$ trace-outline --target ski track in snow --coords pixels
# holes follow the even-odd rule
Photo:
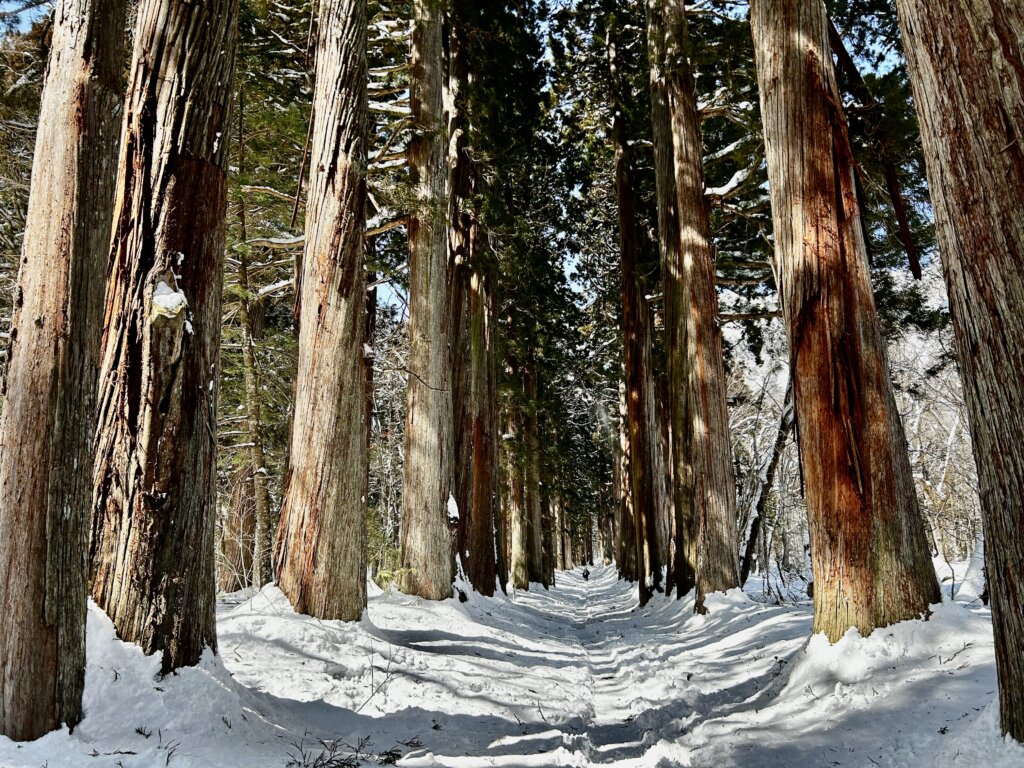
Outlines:
[[[1024,749],[998,738],[991,632],[988,610],[951,603],[939,606],[929,622],[908,622],[862,639],[853,632],[835,646],[809,636],[810,607],[762,605],[737,591],[708,598],[709,615],[692,616],[692,598],[680,601],[659,597],[640,610],[635,586],[618,580],[613,568],[596,567],[587,583],[578,571],[557,574],[556,587],[495,597],[431,603],[392,592],[372,594],[366,618],[358,624],[316,621],[296,614],[273,586],[247,600],[236,594],[218,606],[220,658],[208,653],[201,666],[159,679],[159,660],[115,639],[111,624],[95,606],[90,609],[85,721],[72,734],[61,730],[24,746],[0,738],[0,768],[283,768],[303,750],[310,760],[323,750],[320,739],[354,745],[368,738],[375,753],[397,747],[401,766],[424,768],[647,767],[770,768],[1024,766]]]

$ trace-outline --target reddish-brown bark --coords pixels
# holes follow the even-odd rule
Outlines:
[[[870,279],[848,135],[834,74],[824,5],[818,0],[754,0],[751,10],[771,191],[780,297],[787,327],[795,388],[796,422],[807,498],[815,600],[814,630],[836,641],[852,626],[867,634],[877,627],[923,615],[939,595],[914,486],[902,424],[893,395]]]

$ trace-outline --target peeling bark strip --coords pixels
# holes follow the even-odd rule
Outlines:
[[[358,0],[321,0],[306,228],[306,246],[302,262],[298,369],[289,463],[276,552],[278,583],[297,611],[323,619],[359,620],[366,606],[366,504],[368,481],[366,375],[364,359],[366,300],[363,235],[366,194],[366,126],[368,120],[366,42],[367,28],[365,3]]]
[[[968,408],[981,489],[987,570],[991,591],[1002,730],[1024,743],[1024,440],[1024,387],[1020,386],[1024,362],[1024,210],[1020,203],[1024,190],[1024,9],[1019,2],[984,0],[944,3],[897,0],[921,132]]]
[[[409,306],[408,407],[404,473],[403,521],[401,539],[402,591],[432,600],[451,597],[454,562],[452,541],[447,518],[447,504],[451,488],[453,443],[449,337],[450,333],[449,278],[445,194],[446,172],[443,112],[443,3],[439,0],[414,0],[410,74],[410,105],[415,134],[409,145],[410,172],[416,198],[416,210],[410,215],[408,227],[409,255]]]
[[[796,423],[804,469],[814,578],[815,632],[824,632],[835,642],[852,626],[866,635],[875,628],[922,615],[939,596],[913,482],[902,424],[895,404],[871,286],[847,129],[831,62],[824,4],[819,0],[753,0],[751,11],[771,192],[780,297],[787,326],[795,385]]]
[[[242,350],[247,428],[249,433],[249,452],[252,481],[252,498],[254,507],[251,555],[251,582],[242,586],[261,587],[272,579],[271,555],[272,543],[270,497],[262,430],[262,412],[260,380],[256,362],[255,326],[252,312],[248,257],[244,248],[238,251],[237,279],[241,295],[239,303],[239,319],[243,334]],[[244,172],[245,158],[245,89],[241,85],[238,95],[238,164],[240,173]],[[241,240],[248,241],[245,196],[237,205]]]
[[[62,0],[55,10],[51,53],[42,98],[28,212],[11,339],[6,398],[0,420],[0,603],[5,628],[0,633],[0,733],[16,740],[35,739],[65,723],[73,727],[80,720],[85,658],[87,514],[90,496],[104,267],[109,239],[121,101],[124,0]]]
[[[229,114],[236,43],[237,0],[145,0],[139,7],[115,200],[115,224],[109,259],[96,455],[92,556],[94,600],[109,613],[122,640],[140,644],[146,653],[162,652],[164,671],[197,663],[205,646],[215,647],[214,606],[214,564],[216,383],[219,363]]]

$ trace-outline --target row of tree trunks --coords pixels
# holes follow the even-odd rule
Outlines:
[[[450,331],[449,267],[446,216],[446,183],[447,173],[443,97],[445,78],[443,63],[443,6],[433,0],[414,0],[410,68],[410,105],[414,134],[409,147],[410,174],[414,190],[414,208],[408,220],[409,266],[409,304],[408,409],[405,449],[403,514],[400,588],[407,593],[430,599],[444,599],[451,596],[453,576],[453,543],[448,521],[448,500],[451,492],[453,448]]]
[[[1024,364],[1024,210],[1019,202],[1024,194],[1024,8],[1017,2],[977,0],[955,3],[897,0],[936,218],[938,238],[949,295],[979,477],[984,528],[986,565],[991,594],[1002,731],[1024,743],[1024,555],[1024,389],[1019,381]]]
[[[366,606],[366,499],[368,492],[368,465],[365,345],[366,325],[366,281],[364,265],[364,213],[366,201],[367,27],[365,3],[348,0],[323,0],[320,4],[305,246],[298,289],[299,353],[289,460],[275,555],[278,584],[297,611],[325,619],[358,620]]]
[[[121,639],[139,644],[146,653],[161,652],[164,672],[197,662],[205,647],[216,647],[214,620],[214,575],[216,384],[219,364],[228,146],[238,6],[237,0],[211,0],[202,4],[175,0],[145,0],[139,5],[114,209],[114,228],[109,261],[97,434],[92,550],[94,599],[110,615]]]
[[[867,634],[877,627],[923,615],[939,595],[914,486],[903,429],[895,403],[871,285],[849,141],[831,59],[826,12],[821,0],[752,0],[751,12],[771,193],[780,297],[788,334],[795,391],[798,436],[803,462],[815,587],[814,630],[836,641],[852,626]]]
[[[552,500],[552,509],[554,522],[555,570],[572,570],[576,564],[575,555],[573,546],[576,532],[574,527],[568,516],[568,511],[564,506],[560,497],[556,494]]]
[[[754,480],[755,486],[750,496],[751,500],[748,525],[744,527],[749,529],[741,558],[740,571],[740,586],[744,585],[749,577],[765,523],[765,517],[780,462],[793,428],[794,420],[793,385],[791,380],[788,386],[776,436],[771,452]],[[762,558],[759,565],[763,570],[767,565]]]
[[[220,510],[219,546],[220,557],[217,570],[217,589],[221,592],[234,592],[250,587],[253,583],[256,525],[255,500],[256,496],[251,469],[248,465],[244,465],[233,473],[227,507]]]
[[[592,519],[588,517],[587,530],[584,539],[584,547],[583,558],[585,563],[591,566],[595,564],[594,551],[593,524]]]
[[[272,534],[271,527],[271,506],[268,474],[262,432],[262,400],[260,382],[256,359],[256,328],[252,311],[252,295],[250,291],[248,254],[244,248],[238,251],[237,279],[241,295],[239,303],[239,320],[242,330],[242,355],[250,466],[252,481],[252,496],[254,508],[251,561],[251,582],[243,586],[261,587],[272,578],[271,561]],[[245,90],[241,87],[238,98],[238,165],[240,174],[245,172]],[[241,241],[248,241],[245,196],[237,204]],[[236,484],[235,488],[246,487]]]
[[[42,96],[29,203],[12,328],[4,407],[0,421],[0,554],[0,613],[5,617],[0,646],[0,734],[16,740],[34,739],[64,723],[73,727],[79,722],[84,684],[88,513],[90,500],[104,269],[109,242],[122,94],[124,0],[60,0],[55,11],[50,58]]]

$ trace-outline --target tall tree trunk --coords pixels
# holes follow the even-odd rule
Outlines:
[[[488,596],[493,595],[497,570],[495,540],[495,514],[497,498],[497,423],[495,367],[496,352],[495,339],[494,307],[488,280],[478,271],[470,277],[469,310],[470,355],[471,365],[471,399],[474,404],[472,431],[472,475],[467,542],[472,558],[466,572],[477,590]]]
[[[521,417],[514,403],[508,409],[506,416],[505,460],[507,492],[505,496],[505,517],[508,523],[509,537],[509,579],[515,589],[528,589],[530,581],[528,558],[528,525],[526,505],[523,462],[516,450],[517,440],[522,434],[520,423]]]
[[[708,204],[704,194],[703,151],[693,76],[687,58],[689,46],[687,23],[682,3],[663,2],[663,71],[671,126],[673,167],[679,235],[678,262],[669,264],[665,280],[676,284],[672,291],[679,294],[682,327],[675,332],[684,341],[685,353],[672,353],[673,369],[681,365],[685,370],[685,417],[680,425],[679,451],[685,455],[677,464],[677,472],[691,472],[683,487],[690,486],[692,497],[683,544],[696,533],[699,539],[696,568],[697,610],[702,610],[705,595],[739,586],[735,482],[728,421],[726,376],[716,289],[715,255]],[[690,544],[688,557],[692,557],[694,547]]]
[[[5,626],[0,642],[0,733],[16,740],[33,740],[65,723],[73,727],[79,722],[84,681],[88,511],[90,498],[104,267],[110,233],[121,94],[125,0],[60,0],[55,11],[50,57],[43,91],[9,355],[5,400],[0,421],[0,604]]]
[[[452,492],[459,514],[455,532],[455,553],[464,573],[469,557],[468,547],[469,511],[472,488],[472,449],[473,441],[471,432],[475,407],[472,398],[470,379],[471,371],[469,296],[470,268],[466,262],[465,246],[469,235],[461,230],[461,222],[455,211],[449,213],[449,255],[452,269],[451,340],[452,361],[451,374],[453,413],[453,473]],[[455,174],[452,175],[451,200],[455,204]]]
[[[663,379],[656,375],[654,357],[655,317],[650,305],[641,292],[641,306],[643,310],[643,372],[644,412],[649,451],[648,456],[652,503],[649,519],[645,521],[645,535],[650,553],[648,567],[654,589],[659,592],[663,591],[663,567],[669,562],[671,526],[674,513],[673,490],[671,486],[670,455],[663,439],[666,433],[665,413],[661,404]]]
[[[552,506],[547,484],[542,480],[540,487],[540,504],[542,539],[542,582],[547,589],[553,583],[554,573],[554,527]]]
[[[272,539],[271,524],[271,506],[266,458],[262,435],[262,397],[256,360],[255,335],[250,300],[248,274],[248,256],[241,251],[238,255],[238,277],[242,298],[239,305],[239,320],[242,327],[242,356],[246,403],[247,426],[249,437],[248,449],[252,478],[254,513],[252,586],[260,588],[273,578],[270,561]]]
[[[468,149],[468,123],[462,91],[469,78],[463,26],[460,19],[453,17],[449,39],[449,163],[450,167],[449,204],[449,254],[453,270],[453,303],[452,374],[454,418],[454,492],[460,513],[456,547],[466,576],[480,594],[491,596],[494,592],[496,565],[494,541],[494,511],[497,492],[495,383],[492,377],[494,349],[493,306],[485,273],[486,249],[479,237],[478,212],[472,199],[477,190],[477,172]]]
[[[458,12],[449,14],[447,90],[445,94],[448,142],[448,255],[451,274],[451,377],[453,412],[453,476],[452,491],[459,513],[456,529],[455,552],[464,574],[470,557],[468,550],[469,526],[469,510],[472,494],[472,428],[476,406],[472,398],[471,371],[472,371],[469,297],[473,255],[471,199],[473,182],[472,162],[467,150],[466,117],[464,110],[463,81],[468,76],[463,37],[464,28]]]
[[[629,465],[632,493],[640,595],[640,605],[646,604],[652,595],[652,585],[660,575],[656,529],[657,501],[655,486],[658,470],[654,459],[657,437],[650,416],[652,371],[650,367],[650,349],[649,312],[638,284],[639,235],[632,180],[631,162],[626,142],[623,114],[616,103],[614,108],[613,141],[615,148],[616,197],[618,210],[621,291],[623,307],[623,319],[626,396],[626,416],[632,460]],[[614,78],[616,69],[614,47],[609,46],[609,57]]]
[[[656,470],[657,474],[655,478],[658,507],[657,531],[659,548],[659,562],[664,567],[666,577],[664,585],[665,594],[669,595],[674,587],[674,576],[672,570],[676,517],[673,459],[671,441],[671,415],[669,403],[670,398],[667,376],[659,375],[651,378],[652,388],[651,392],[652,412],[654,416]],[[655,323],[652,316],[651,333],[655,333]]]
[[[610,565],[614,562],[616,555],[617,529],[616,523],[617,511],[617,493],[618,463],[615,459],[615,454],[613,448],[610,472],[603,470],[600,476],[608,478],[601,483],[599,505],[597,513],[597,530],[603,565]],[[607,459],[602,456],[602,464]]]
[[[791,367],[795,382],[796,424],[803,465],[814,576],[815,630],[836,641],[852,626],[867,635],[875,628],[922,615],[940,598],[912,478],[905,436],[893,393],[871,285],[847,128],[832,66],[825,9],[820,0],[753,0],[751,10],[772,201],[780,295],[790,345]]]
[[[571,519],[569,509],[560,498],[560,508],[562,516],[562,523],[564,527],[564,532],[562,538],[562,544],[563,570],[570,570],[575,568],[577,553],[575,549],[575,542],[580,533],[580,527],[578,521]]]
[[[567,525],[563,515],[562,505],[557,493],[551,501],[554,531],[553,535],[554,549],[553,555],[554,563],[554,570],[567,570],[567,535],[566,531]]]
[[[630,435],[626,388],[624,377],[619,384],[619,442],[615,466],[616,472],[614,484],[616,493],[617,536],[616,543],[616,559],[620,576],[630,581],[636,581],[640,579],[641,568],[638,562],[637,529],[631,466],[634,458]]]
[[[525,374],[525,391],[527,402],[527,412],[524,425],[525,467],[525,498],[527,518],[527,555],[529,582],[547,585],[544,563],[543,538],[544,533],[541,498],[540,451],[538,403],[538,388],[536,364],[532,364],[527,367]]]
[[[494,531],[494,545],[496,552],[496,573],[499,585],[503,592],[507,592],[507,586],[510,580],[510,522],[507,514],[505,498],[509,495],[507,461],[503,461],[503,455],[507,455],[503,448],[505,432],[500,431],[499,410],[496,387],[498,374],[496,349],[492,349],[489,364],[491,381],[494,386],[494,393],[488,404],[489,408],[493,411],[496,428],[492,440],[492,449],[494,458],[495,486],[493,505],[495,522]],[[494,312],[494,299],[492,295],[491,300],[491,312]]]
[[[586,535],[584,542],[584,558],[586,565],[595,566],[594,558],[593,543],[593,527],[592,518],[588,517],[588,521]]]
[[[493,595],[496,574],[495,531],[495,507],[497,496],[497,467],[496,390],[493,375],[494,340],[493,305],[487,281],[481,273],[457,266],[455,294],[455,342],[453,372],[453,400],[455,404],[455,471],[454,494],[460,513],[457,536],[457,550],[466,576],[477,590],[487,596]]]
[[[366,442],[368,450],[368,464],[367,471],[369,487],[369,449],[373,441],[375,415],[375,370],[376,358],[374,348],[379,320],[377,274],[371,267],[366,270],[366,279],[368,287],[366,291],[366,311],[364,317],[364,346],[363,350],[364,388],[364,403]],[[387,493],[383,489],[377,505],[389,521],[381,524],[381,535],[393,541],[396,537],[386,529],[394,526],[394,517],[388,512]],[[364,262],[375,263],[376,237],[367,237],[364,241]],[[367,529],[367,568],[370,568],[369,533]]]
[[[1024,190],[1024,10],[1018,2],[925,3],[918,0],[897,0],[936,216],[938,238],[947,283],[981,489],[986,564],[991,594],[1002,731],[1024,743],[1024,488],[1024,390],[1020,379],[1024,363],[1024,210],[1020,203]]]
[[[299,350],[291,446],[275,556],[279,586],[297,611],[322,619],[359,620],[366,606],[366,527],[368,479],[366,376],[364,353],[366,330],[366,286],[364,250],[364,215],[366,200],[366,133],[368,121],[366,40],[367,26],[365,3],[354,0],[321,0],[320,7],[305,244],[299,286]]]
[[[116,187],[115,224],[109,263],[96,456],[93,542],[93,599],[108,612],[121,639],[140,644],[146,653],[161,652],[163,671],[197,663],[205,647],[215,647],[214,576],[216,382],[219,368],[228,144],[238,5],[236,0],[214,0],[200,4],[176,0],[144,0],[138,10],[134,57],[129,84],[122,151]]]
[[[695,585],[698,550],[698,528],[694,514],[688,407],[688,393],[686,315],[683,307],[682,258],[671,113],[670,114],[666,29],[666,3],[662,0],[646,0],[647,40],[650,80],[655,180],[664,308],[666,372],[668,387],[668,413],[672,470],[672,502],[673,560],[670,564],[669,584],[676,588],[678,598],[687,594]]]
[[[265,454],[262,436],[262,398],[256,360],[255,328],[251,310],[251,297],[248,273],[248,255],[244,248],[238,252],[238,266],[237,275],[241,296],[239,304],[239,319],[242,329],[242,350],[245,399],[254,509],[253,520],[251,563],[252,586],[260,588],[272,578],[270,562],[271,537],[270,524],[270,498]],[[245,113],[244,86],[239,90],[238,107],[239,169],[244,172],[245,154]],[[241,241],[248,241],[245,195],[237,202]],[[240,484],[235,487],[246,487]]]
[[[407,593],[437,600],[452,596],[453,544],[448,523],[447,505],[451,489],[453,452],[449,336],[449,272],[445,196],[446,174],[443,109],[443,4],[437,0],[414,0],[410,76],[410,102],[415,134],[409,146],[410,170],[416,197],[415,209],[408,219],[410,347],[408,361],[408,410],[405,455],[404,501],[401,554],[401,589]]]

